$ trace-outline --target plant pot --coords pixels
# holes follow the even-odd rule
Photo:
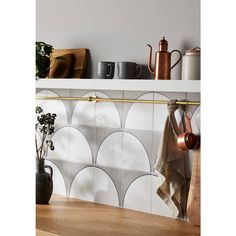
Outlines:
[[[53,189],[53,182],[52,178],[53,172],[52,167],[48,165],[44,165],[44,160],[46,159],[40,159],[36,161],[37,172],[36,173],[36,204],[47,204],[49,201],[51,197]],[[50,170],[50,174],[45,171],[46,167],[47,168]]]

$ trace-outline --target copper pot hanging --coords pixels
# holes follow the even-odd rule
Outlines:
[[[177,144],[180,149],[185,150],[194,149],[195,145],[196,147],[197,138],[192,132],[190,117],[189,118],[186,114],[185,116],[185,119],[187,131],[179,134],[177,137]]]

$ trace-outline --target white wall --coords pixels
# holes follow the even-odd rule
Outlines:
[[[169,43],[169,50],[178,49],[182,52],[186,49],[200,45],[200,0],[36,0],[36,41],[44,41],[51,44],[56,48],[76,48],[85,47],[90,49],[91,56],[89,62],[89,70],[87,74],[88,77],[95,77],[95,73],[96,61],[105,60],[118,61],[123,60],[135,61],[141,64],[147,64],[149,51],[146,45],[148,42],[153,46],[155,51],[158,49],[158,43],[162,36],[166,37]],[[172,79],[180,79],[181,64],[172,71]]]

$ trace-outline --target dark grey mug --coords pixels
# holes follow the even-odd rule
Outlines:
[[[102,61],[98,61],[100,62],[97,62],[97,77],[100,79],[112,79],[114,76],[115,66],[115,62]]]
[[[133,62],[117,62],[118,76],[119,79],[132,79],[139,78],[142,72],[142,66]]]

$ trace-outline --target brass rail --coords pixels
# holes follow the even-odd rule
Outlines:
[[[64,97],[46,96],[36,96],[36,99],[39,100],[66,100],[79,101],[98,102],[117,102],[136,103],[155,104],[166,104],[170,101],[166,100],[152,100],[126,99],[108,98],[100,98],[96,96],[84,97]],[[200,105],[200,102],[190,101],[176,101],[176,104],[181,105]]]

